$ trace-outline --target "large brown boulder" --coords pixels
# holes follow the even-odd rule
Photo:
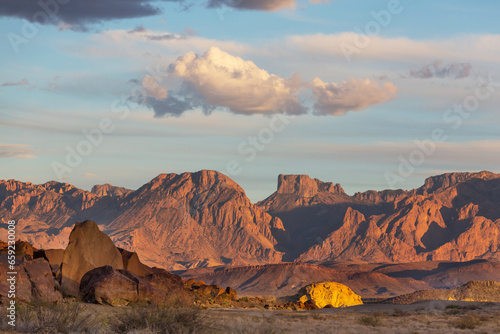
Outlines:
[[[55,280],[48,262],[43,259],[28,260],[25,258],[17,257],[16,276],[16,287],[15,291],[16,299],[27,302],[32,302],[40,300],[48,302],[55,302],[61,299],[62,297],[58,284]],[[6,302],[8,298],[9,286],[7,279],[11,276],[6,274],[10,271],[6,262],[3,261],[3,256],[0,265],[0,299],[2,303]]]
[[[64,294],[68,296],[79,296],[79,291],[80,281],[85,274],[92,269],[108,265],[115,269],[123,269],[123,262],[121,254],[107,235],[100,231],[96,223],[92,221],[88,220],[82,223],[76,223],[70,235],[69,243],[64,252],[61,269],[61,287]]]
[[[123,306],[127,305],[131,302],[137,302],[139,298],[137,288],[137,282],[136,282],[113,268],[112,266],[107,265],[89,271],[81,278],[80,291],[83,301],[114,306]]]
[[[158,272],[153,275],[149,275],[143,278],[127,270],[116,270],[109,266],[96,268],[86,273],[81,280],[80,289],[81,295],[85,301],[116,306],[120,306],[127,305],[131,302],[162,304],[166,304],[176,302],[180,299],[185,302],[192,303],[190,294],[183,288],[182,284],[178,284],[177,276],[166,272]]]

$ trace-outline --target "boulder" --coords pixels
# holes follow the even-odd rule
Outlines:
[[[153,285],[148,282],[143,278],[130,271],[126,270],[119,270],[119,272],[135,282],[137,286],[136,288],[137,290],[139,302],[146,303],[151,303],[155,304],[160,305],[168,303],[168,295],[170,291],[165,291]]]
[[[108,265],[115,269],[124,269],[123,260],[121,254],[107,235],[100,231],[96,223],[92,221],[88,220],[82,223],[76,223],[70,235],[69,243],[64,252],[61,269],[61,287],[64,295],[78,297],[80,282],[83,276],[92,269]]]
[[[16,299],[27,302],[32,302],[40,300],[48,302],[57,302],[63,297],[59,290],[59,286],[54,277],[48,262],[43,259],[28,260],[24,257],[17,257],[16,275]],[[11,275],[6,275],[10,271],[7,264],[2,260],[0,266],[0,299],[4,304],[8,299],[9,286],[7,279]]]
[[[65,249],[49,249],[47,250],[39,250],[34,253],[34,258],[43,258],[48,261],[53,273],[56,277],[60,274],[60,270],[63,258],[64,250]]]
[[[128,251],[124,249],[118,248],[122,256],[124,268],[125,269],[141,277],[143,277],[152,272],[151,268],[143,264],[139,259],[137,253]]]
[[[44,259],[39,258],[31,261],[27,261],[18,267],[18,271],[24,269],[28,277],[30,283],[32,298],[32,300],[41,300],[49,302],[55,302],[61,299],[62,295],[59,290],[59,286],[54,277],[49,263]]]
[[[184,288],[183,282],[180,276],[170,273],[163,269],[155,268],[155,271],[145,276],[144,278],[147,282],[163,291],[170,291],[179,289]]]
[[[360,296],[356,294],[348,287],[342,284],[334,282],[323,282],[319,283],[313,283],[302,288],[297,295],[299,301],[305,304],[309,301],[312,301],[317,307],[322,308],[327,305],[331,305],[334,307],[345,307],[363,304]]]
[[[162,272],[144,277],[140,277],[131,271],[125,270],[116,270],[110,266],[103,266],[92,270],[86,273],[81,280],[80,289],[80,293],[84,301],[115,306],[125,306],[132,302],[145,303],[153,303],[159,305],[182,301],[192,304],[192,299],[188,292],[183,288],[182,284],[177,284],[177,280],[175,276],[167,272]],[[168,281],[172,279],[171,275],[174,276],[174,281]]]
[[[112,266],[107,265],[105,266],[93,269],[88,272],[81,278],[80,289],[80,293],[84,301],[89,302],[114,306],[125,306],[132,302],[137,302],[139,299],[136,282],[120,272],[114,269]]]

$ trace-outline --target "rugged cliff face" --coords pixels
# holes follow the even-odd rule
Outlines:
[[[279,175],[277,191],[265,200],[255,205],[251,203],[240,186],[223,174],[213,171],[201,171],[196,173],[162,174],[135,191],[109,185],[95,186],[91,192],[78,189],[68,184],[54,182],[38,185],[10,180],[0,182],[0,217],[18,220],[17,235],[41,248],[65,248],[71,229],[76,221],[94,220],[119,248],[135,250],[145,263],[173,270],[220,265],[252,265],[293,261],[360,260],[374,262],[404,262],[434,260],[464,261],[479,258],[500,260],[500,176],[489,172],[473,173],[452,173],[428,178],[422,187],[409,191],[398,190],[370,191],[348,196],[339,184],[328,183],[302,175]],[[0,239],[6,239],[6,229],[0,228]]]
[[[18,236],[28,240],[40,247],[65,248],[69,234],[75,222],[88,218],[97,222],[102,230],[110,236],[118,247],[135,250],[146,263],[172,269],[228,264],[255,264],[280,262],[283,254],[275,249],[276,241],[272,233],[284,232],[281,220],[272,217],[251,203],[240,186],[226,176],[214,171],[201,171],[196,173],[172,174],[162,174],[136,191],[132,191],[107,185],[94,187],[93,192],[83,191],[70,185],[53,182],[42,185],[35,185],[13,181],[1,181],[0,186],[0,213],[2,217],[11,217],[19,221]],[[3,228],[1,238],[5,238]]]
[[[411,191],[389,190],[380,192],[370,191],[349,196],[342,191],[332,191],[316,186],[321,183],[306,176],[279,176],[277,192],[258,204],[263,210],[282,219],[285,228],[290,235],[290,240],[280,240],[286,250],[285,259],[306,261],[337,260],[359,260],[375,262],[403,262],[429,260],[442,260],[465,261],[477,258],[500,259],[500,175],[488,172],[474,173],[450,173],[428,178],[422,187]]]

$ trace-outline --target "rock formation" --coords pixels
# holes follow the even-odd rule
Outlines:
[[[355,260],[374,262],[403,262],[433,260],[468,261],[479,258],[500,260],[500,175],[488,172],[475,173],[450,173],[428,178],[423,186],[411,191],[396,190],[370,191],[349,196],[339,189],[332,191],[332,187],[319,186],[320,181],[304,176],[278,176],[278,191],[257,205],[264,210],[281,219],[290,238],[281,238],[278,246],[285,250],[285,260],[313,261],[332,260],[342,261]]]
[[[361,297],[357,295],[348,287],[342,284],[334,282],[322,282],[318,283],[314,283],[303,288],[299,292],[297,296],[298,301],[305,304],[308,302],[314,303],[317,307],[322,308],[328,305],[335,308],[359,305],[363,304]]]
[[[446,289],[424,290],[414,292],[409,294],[403,295],[386,300],[387,303],[402,304],[410,304],[424,300],[442,300],[465,301],[488,302],[500,303],[500,282],[490,281],[471,281],[455,289]]]
[[[0,216],[16,217],[18,221],[17,235],[41,248],[65,248],[74,221],[95,220],[119,248],[136,251],[144,263],[173,270],[184,270],[188,268],[228,264],[238,265],[280,262],[283,254],[275,248],[277,241],[273,234],[284,232],[281,221],[264,212],[251,203],[240,186],[223,174],[205,170],[196,173],[162,174],[134,192],[106,185],[94,187],[92,192],[81,190],[67,184],[54,182],[38,185],[10,180],[0,182]],[[0,241],[4,236],[5,230],[0,227]]]
[[[48,262],[44,259],[40,258],[34,260],[29,256],[16,256],[16,282],[15,295],[18,300],[26,302],[35,302],[39,300],[54,302],[59,301],[62,297],[60,292],[59,285],[54,278],[53,274]],[[7,263],[6,255],[0,255],[0,303],[4,303],[8,302],[9,284],[7,280],[10,276],[6,274],[11,271]]]
[[[192,303],[193,298],[189,295],[188,291],[184,290],[182,280],[177,276],[164,271],[158,271],[154,274],[149,274],[144,277],[141,277],[127,270],[116,270],[111,266],[107,265],[102,267],[96,268],[88,272],[82,277],[80,287],[80,294],[83,300],[88,302],[114,306],[125,306],[131,303],[154,303],[158,305],[171,303],[175,300],[181,299],[188,304]]]
[[[121,254],[107,235],[100,231],[96,223],[92,221],[88,220],[82,223],[76,223],[70,235],[68,247],[64,251],[61,269],[61,285],[63,293],[69,296],[79,296],[79,287],[82,277],[89,271],[95,268],[108,265],[116,269],[123,269],[123,262]]]
[[[74,221],[94,220],[119,248],[135,251],[145,264],[180,271],[192,268],[229,265],[234,266],[260,265],[288,261],[341,261],[354,260],[374,262],[450,261],[466,261],[480,259],[500,260],[500,175],[488,172],[472,173],[450,173],[428,178],[422,187],[409,191],[399,190],[369,191],[348,196],[339,184],[328,183],[302,175],[279,175],[277,192],[254,206],[239,185],[221,173],[204,170],[196,173],[162,174],[135,191],[108,185],[97,186],[90,192],[78,189],[69,184],[53,182],[37,185],[10,180],[0,182],[0,216],[16,218],[18,236],[40,248],[65,248]],[[0,223],[0,240],[5,238],[5,230]],[[130,254],[131,269],[135,260]]]

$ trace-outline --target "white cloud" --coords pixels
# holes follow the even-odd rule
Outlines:
[[[242,54],[252,49],[247,45],[234,41],[221,40],[206,38],[196,35],[186,35],[176,34],[164,31],[153,31],[142,28],[137,28],[133,30],[108,30],[90,36],[87,45],[82,47],[82,42],[75,43],[71,48],[75,54],[81,55],[83,51],[86,56],[100,57],[135,58],[145,58],[145,49],[150,57],[158,57],[176,59],[179,54],[183,54],[189,52],[202,52],[213,46],[218,47],[234,54]],[[180,38],[167,38],[167,36],[176,36]]]
[[[352,79],[339,84],[333,83],[326,83],[316,77],[312,82],[313,93],[317,100],[314,106],[315,114],[324,115],[342,115],[350,111],[357,111],[365,109],[373,105],[384,103],[396,98],[397,87],[391,83],[384,83],[381,88],[377,82],[369,79]]]
[[[201,97],[203,101],[213,106],[226,107],[236,113],[247,114],[262,114],[277,113],[300,114],[305,112],[305,108],[301,104],[296,96],[302,85],[300,76],[294,75],[289,79],[285,79],[261,69],[252,62],[234,56],[216,47],[212,47],[200,57],[193,52],[178,58],[170,67],[170,74],[182,79],[195,94]]]
[[[364,59],[403,62],[420,61],[424,59],[462,59],[492,62],[499,62],[500,44],[500,35],[472,35],[458,36],[453,38],[437,40],[414,40],[404,37],[388,38],[377,36],[370,36],[348,32],[333,34],[317,34],[288,36],[285,43],[287,48],[313,55],[317,57],[339,57],[344,59],[346,47],[353,52],[351,57],[354,61]]]

